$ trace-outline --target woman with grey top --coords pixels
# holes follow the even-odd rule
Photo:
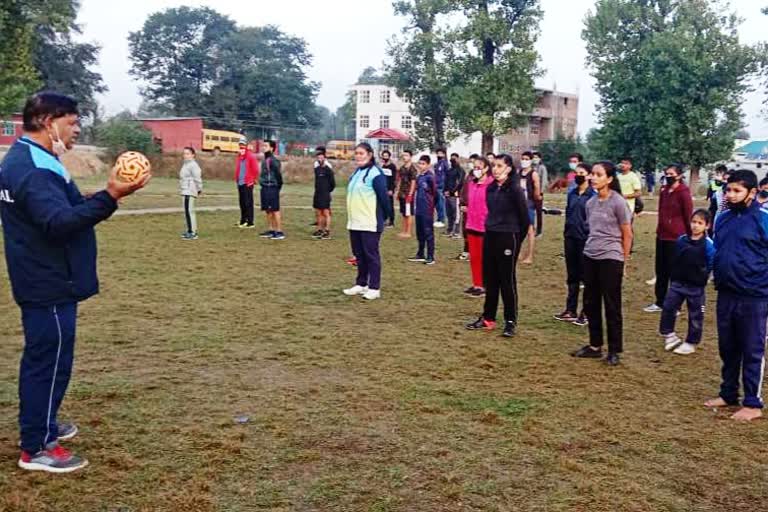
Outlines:
[[[184,240],[194,240],[198,239],[195,206],[196,198],[200,196],[203,190],[202,171],[195,159],[196,153],[193,147],[186,147],[183,152],[183,164],[181,168],[179,177],[180,183],[180,194],[183,198],[183,203],[185,218],[186,230],[181,237]]]

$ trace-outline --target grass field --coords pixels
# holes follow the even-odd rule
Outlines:
[[[17,307],[12,303],[3,265],[0,278],[0,429],[0,511],[132,512],[137,511],[443,511],[720,512],[765,510],[768,493],[768,434],[765,423],[733,424],[725,411],[706,411],[700,403],[717,393],[719,365],[710,301],[703,350],[687,359],[665,353],[656,332],[658,316],[641,313],[653,291],[643,282],[652,276],[654,217],[643,217],[637,223],[638,243],[625,288],[626,353],[622,366],[612,370],[597,361],[573,360],[567,353],[586,342],[586,330],[552,321],[565,301],[560,218],[549,217],[533,268],[520,267],[521,323],[516,339],[464,331],[463,324],[477,315],[482,303],[460,294],[469,283],[469,264],[452,260],[461,244],[440,239],[436,267],[410,264],[404,259],[415,252],[415,241],[402,242],[389,230],[383,240],[383,300],[368,304],[342,296],[339,290],[353,283],[354,270],[343,262],[349,251],[344,230],[335,229],[335,241],[310,240],[311,211],[290,208],[286,213],[288,240],[276,243],[234,228],[235,212],[200,213],[200,241],[181,243],[182,218],[177,215],[118,217],[99,227],[102,294],[81,307],[75,376],[61,415],[81,425],[81,435],[69,444],[92,461],[81,474],[63,477],[24,473],[16,468],[17,365],[23,341]],[[156,181],[147,193],[126,201],[125,208],[178,204],[171,182]],[[309,188],[289,186],[286,204],[309,205]],[[209,184],[207,202],[218,192],[223,203],[235,199],[229,184]],[[338,192],[336,226],[344,225],[343,198]],[[250,421],[240,425],[234,418],[245,415]]]

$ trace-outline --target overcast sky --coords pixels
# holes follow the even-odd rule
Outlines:
[[[317,102],[333,110],[344,102],[347,86],[353,83],[363,68],[370,65],[379,67],[384,60],[387,40],[402,28],[403,21],[392,14],[391,0],[284,0],[266,3],[271,7],[265,9],[263,2],[215,1],[132,0],[127,2],[105,2],[101,0],[83,0],[79,18],[84,30],[83,39],[99,43],[102,47],[99,68],[110,90],[101,99],[109,114],[126,109],[135,110],[140,103],[139,86],[128,73],[130,68],[127,39],[129,32],[139,30],[149,14],[166,8],[184,5],[211,7],[246,26],[273,24],[280,26],[285,32],[305,38],[315,59],[309,74],[310,78],[323,84]],[[595,125],[594,112],[598,98],[593,89],[593,81],[585,67],[585,46],[580,37],[585,15],[594,6],[595,0],[541,0],[544,13],[538,46],[541,56],[541,63],[547,72],[538,85],[581,94],[579,130],[583,135]],[[737,0],[732,2],[738,14],[745,19],[741,32],[743,42],[752,43],[768,38],[767,19],[759,10],[767,4],[768,0]],[[768,138],[768,122],[761,115],[762,92],[756,92],[749,96],[745,105],[746,121],[753,138]]]

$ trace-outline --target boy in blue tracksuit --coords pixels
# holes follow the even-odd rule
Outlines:
[[[710,222],[710,213],[706,210],[701,209],[694,212],[691,219],[691,235],[682,235],[677,241],[670,274],[670,286],[664,301],[660,323],[660,332],[665,342],[665,349],[679,355],[688,355],[694,353],[702,338],[703,330],[704,311],[706,303],[706,288],[713,265],[715,254],[715,245],[707,235]],[[683,302],[687,303],[689,323],[687,336],[684,342],[675,332],[676,319]]]
[[[722,362],[722,383],[719,397],[705,403],[708,408],[739,405],[739,379],[743,376],[744,398],[741,409],[731,417],[736,420],[748,421],[762,417],[763,401],[761,395],[763,378],[766,331],[766,322],[768,318],[768,214],[755,199],[758,183],[754,172],[747,170],[737,170],[729,176],[726,188],[727,210],[720,214],[716,221],[715,236],[716,253],[714,263],[715,284],[718,291],[717,321],[720,355]]]
[[[433,220],[436,201],[439,194],[435,175],[430,168],[431,160],[428,155],[422,155],[418,163],[419,174],[417,178],[415,193],[415,209],[416,227],[418,242],[418,251],[415,257],[408,259],[412,262],[421,262],[432,266],[435,262],[435,242]]]
[[[54,93],[40,93],[29,99],[23,111],[24,136],[16,141],[0,164],[0,208],[7,266],[14,298],[21,309],[25,342],[20,368],[19,387],[21,447],[22,452],[18,464],[22,469],[60,473],[73,472],[86,466],[88,461],[73,455],[58,444],[77,435],[77,426],[58,422],[57,414],[64,397],[72,372],[78,303],[98,293],[99,287],[96,269],[97,250],[94,226],[114,214],[119,199],[141,188],[147,183],[149,176],[136,183],[118,182],[114,169],[105,190],[84,198],[58,157],[72,148],[80,132],[77,101]]]

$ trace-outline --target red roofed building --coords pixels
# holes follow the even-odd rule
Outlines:
[[[10,118],[4,119],[0,119],[0,145],[10,145],[14,143],[17,138],[21,137],[23,131],[22,126],[23,122],[23,118],[21,114],[13,114]]]
[[[405,148],[411,137],[395,129],[389,128],[380,128],[370,132],[365,135],[365,140],[369,142],[377,153],[387,149],[395,155],[399,155],[401,151]]]

